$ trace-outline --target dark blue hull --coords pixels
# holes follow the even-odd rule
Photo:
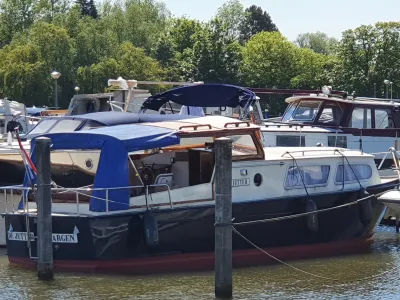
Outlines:
[[[165,257],[180,255],[196,255],[214,252],[214,206],[208,206],[159,211],[153,209],[152,214],[157,221],[158,227],[159,241],[157,246],[146,243],[143,213],[126,212],[118,215],[107,215],[94,217],[62,216],[53,216],[53,233],[73,233],[75,226],[79,231],[76,243],[61,243],[54,241],[54,260],[61,262],[107,262],[128,259],[133,259],[140,263],[142,259]],[[373,197],[370,201],[370,215],[367,219],[361,203],[318,214],[318,226],[312,230],[307,221],[307,217],[237,226],[238,230],[246,237],[261,248],[281,248],[306,245],[310,246],[356,239],[362,241],[370,238],[375,226],[384,212],[384,206]],[[234,203],[233,208],[234,223],[286,216],[305,212],[305,197],[292,197],[252,202]],[[331,194],[317,195],[312,197],[319,210],[352,202],[363,197],[358,190]],[[26,241],[7,240],[9,262],[27,264],[30,256]],[[7,214],[5,218],[7,231],[11,227],[14,232],[26,232],[25,215]],[[254,249],[250,244],[235,234],[233,234],[233,250],[238,251]],[[368,190],[372,195],[389,189],[385,184]],[[30,217],[30,229],[36,237],[35,217]],[[31,241],[32,257],[36,257],[36,241]]]

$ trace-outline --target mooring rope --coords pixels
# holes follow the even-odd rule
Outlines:
[[[242,238],[248,243],[255,248],[268,256],[274,260],[294,270],[307,275],[318,278],[326,280],[330,280],[340,282],[338,281],[343,281],[343,279],[328,277],[312,273],[301,269],[283,261],[267,252],[267,251],[258,246],[244,236],[232,225],[232,231],[240,237]],[[372,279],[400,269],[400,266],[387,270],[374,275],[355,279],[352,281],[362,281]]]
[[[273,218],[257,220],[240,222],[234,223],[231,225],[246,225],[258,223],[265,223],[278,221],[291,219],[298,218],[310,215],[334,210],[350,206],[355,205],[361,202],[369,199],[373,197],[378,197],[383,194],[384,194],[384,192],[372,195],[359,199],[355,200],[355,201],[343,204],[338,206],[322,209],[309,212],[301,213],[293,215],[286,216]]]

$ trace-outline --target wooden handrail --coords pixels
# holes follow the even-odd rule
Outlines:
[[[209,124],[203,124],[199,125],[187,125],[179,127],[179,130],[187,128],[193,128],[193,130],[197,130],[200,127],[207,127],[207,129],[212,129],[212,126]]]
[[[246,121],[241,121],[243,122],[229,122],[224,125],[224,128],[228,128],[229,125],[234,125],[235,128],[237,128],[240,126],[238,125],[244,124],[248,125],[245,127],[250,127],[250,122]]]

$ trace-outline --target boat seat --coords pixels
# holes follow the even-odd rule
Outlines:
[[[173,185],[174,174],[172,173],[166,173],[164,174],[159,174],[156,178],[154,182],[154,185],[161,184],[165,184],[169,186],[171,190],[172,183]],[[159,192],[168,190],[166,186],[157,186],[159,187],[154,187],[154,192]]]

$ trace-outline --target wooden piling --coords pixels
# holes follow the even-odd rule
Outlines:
[[[214,143],[216,172],[215,175],[215,192],[216,196],[215,209],[215,296],[218,298],[232,298],[232,230],[231,226],[232,218],[232,140],[227,138],[217,138]]]
[[[49,280],[53,279],[53,259],[52,236],[52,217],[51,213],[52,207],[51,190],[50,151],[51,139],[47,138],[37,138],[36,141],[37,175],[37,190],[35,194],[36,204],[37,202],[37,254],[38,258],[37,263],[38,278],[41,280]]]

